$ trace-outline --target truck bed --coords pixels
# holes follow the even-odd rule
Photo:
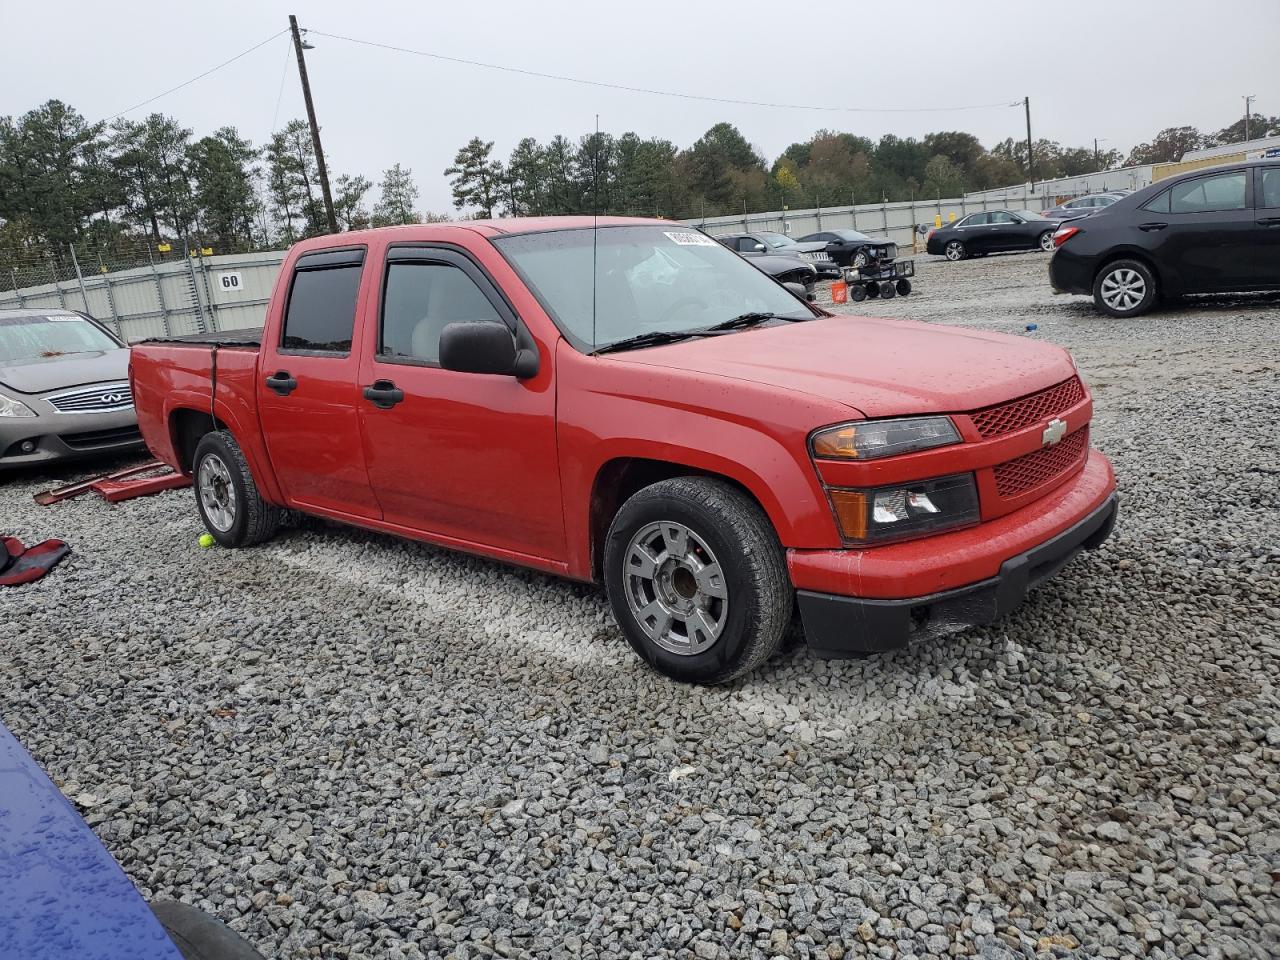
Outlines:
[[[145,339],[139,342],[145,344],[163,344],[198,345],[228,347],[252,347],[256,348],[261,346],[263,327],[233,330],[197,333],[175,336],[152,338]]]

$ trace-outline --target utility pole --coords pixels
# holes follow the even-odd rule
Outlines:
[[[1250,138],[1250,125],[1251,103],[1257,97],[1253,95],[1243,96],[1245,103],[1245,112],[1244,119],[1245,123],[1244,130],[1244,139],[1246,143]]]
[[[328,226],[331,233],[337,233],[338,229],[321,141],[309,84],[304,55],[304,46],[295,15],[290,15],[289,19],[299,72],[311,133]]]
[[[1026,115],[1027,145],[1028,149],[1028,168],[1027,166],[1028,178],[1032,185],[1033,191],[1035,183],[1033,153],[1033,148],[1029,102],[1029,97],[1024,97],[1024,104]]]

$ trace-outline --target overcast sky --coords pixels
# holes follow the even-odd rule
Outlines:
[[[1243,115],[1243,94],[1256,94],[1255,111],[1280,115],[1280,0],[1218,0],[1209,6],[1132,0],[914,2],[881,6],[875,19],[861,3],[662,0],[623,4],[493,0],[462,3],[294,2],[137,4],[4,1],[4,55],[0,63],[0,114],[20,114],[52,97],[67,101],[91,120],[103,119],[218,64],[282,29],[293,11],[305,28],[453,56],[625,85],[740,99],[831,107],[930,108],[931,112],[831,112],[699,102],[541,79],[366,47],[313,35],[307,62],[331,174],[363,173],[376,181],[384,168],[398,161],[414,169],[424,210],[453,211],[444,169],[471,135],[495,141],[495,156],[504,159],[519,138],[589,133],[598,112],[602,131],[666,137],[683,148],[719,120],[733,122],[769,159],[823,127],[877,138],[886,133],[916,137],[938,129],[968,130],[987,145],[1026,134],[1021,106],[935,111],[931,109],[1008,102],[1031,96],[1033,134],[1071,145],[1091,144],[1095,136],[1123,152],[1167,126],[1189,124],[1212,131]],[[230,123],[259,145],[289,118],[306,116],[291,51],[284,35],[197,83],[128,114],[136,120],[155,110],[175,116],[199,136]]]

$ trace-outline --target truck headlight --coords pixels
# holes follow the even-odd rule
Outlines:
[[[864,489],[830,488],[828,493],[841,533],[845,540],[857,543],[871,543],[930,535],[946,529],[972,524],[980,519],[978,498],[974,474],[968,473],[878,488]]]
[[[10,417],[15,418],[19,417],[24,418],[35,417],[36,415],[32,410],[20,401],[8,397],[0,393],[0,418]]]
[[[933,416],[906,419],[862,421],[834,426],[817,432],[811,438],[811,449],[814,457],[829,459],[870,459],[906,453],[960,442],[961,438],[951,419],[945,416]]]

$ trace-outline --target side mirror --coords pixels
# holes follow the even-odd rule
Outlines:
[[[761,253],[766,252],[767,249],[765,245],[762,243],[757,242],[753,248],[755,252]]]
[[[506,375],[524,379],[536,375],[538,368],[538,355],[533,348],[518,348],[511,330],[503,323],[491,321],[460,321],[445,325],[440,338],[440,361],[442,368],[459,372]]]
[[[809,301],[814,299],[803,284],[793,282],[785,282],[781,285],[798,298],[805,301]]]

